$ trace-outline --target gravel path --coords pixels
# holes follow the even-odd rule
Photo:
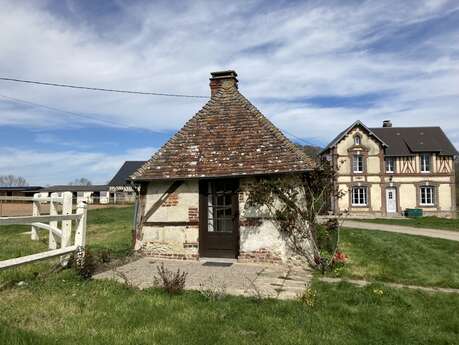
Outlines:
[[[448,288],[432,287],[428,287],[413,285],[408,285],[396,283],[384,282],[373,282],[362,280],[357,280],[340,278],[322,277],[318,279],[323,282],[329,283],[333,283],[346,282],[359,286],[363,287],[371,284],[378,283],[382,284],[389,287],[396,288],[405,288],[425,291],[428,292],[433,292],[454,293],[459,294],[459,289]]]
[[[359,221],[345,220],[343,224],[343,227],[358,229],[373,230],[401,233],[413,235],[444,239],[456,241],[459,241],[459,232],[453,231],[443,230],[437,229],[421,228],[399,225],[380,224],[363,222]]]

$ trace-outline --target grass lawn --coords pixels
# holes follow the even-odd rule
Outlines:
[[[454,241],[378,231],[343,229],[341,233],[341,249],[349,256],[350,260],[338,274],[332,274],[344,277],[377,281],[393,282],[418,285],[459,288],[459,242]]]
[[[93,252],[98,253],[104,252],[109,253],[112,258],[123,257],[130,253],[131,249],[131,235],[133,212],[133,207],[128,207],[124,208],[114,208],[90,210],[88,214],[87,242]],[[35,253],[47,250],[48,246],[48,240],[47,231],[43,230],[39,230],[40,241],[34,241],[30,240],[30,233],[24,233],[30,231],[30,226],[14,225],[0,227],[0,260],[2,260]],[[4,284],[33,278],[37,273],[49,270],[52,265],[57,262],[57,259],[51,259],[6,270],[0,271],[0,287]]]
[[[329,284],[313,281],[313,287],[317,292],[312,308],[297,301],[257,300],[247,298],[229,296],[217,301],[209,301],[196,292],[187,292],[182,295],[171,297],[156,289],[138,290],[110,281],[81,281],[71,269],[47,275],[40,274],[50,269],[53,261],[50,260],[0,272],[0,331],[0,344],[134,344],[374,344],[456,344],[459,338],[459,295],[435,293],[431,294],[409,290],[392,289],[377,285],[361,288],[346,284]],[[459,277],[448,272],[458,271],[458,247],[450,247],[447,241],[419,238],[412,236],[345,229],[343,233],[343,249],[351,256],[352,262],[346,270],[357,276],[367,271],[372,273],[365,277],[402,282],[413,280],[422,285],[450,286],[446,281],[458,283]],[[130,250],[132,209],[93,209],[88,216],[88,242],[96,254],[110,250],[114,257],[124,257]],[[0,233],[0,258],[5,259],[46,249],[46,236],[42,241],[32,242],[29,236],[20,232],[30,228],[10,226]],[[396,260],[407,258],[400,253],[407,253],[409,260],[397,264]],[[421,253],[415,256],[416,248],[421,248]],[[20,286],[14,283],[21,281],[26,282]]]
[[[42,281],[34,280],[29,285],[5,290],[0,301],[0,337],[2,344],[136,344],[362,344],[457,344],[459,337],[459,295],[431,294],[378,287],[359,288],[346,284],[336,284],[313,283],[317,293],[313,307],[294,301],[264,300],[260,302],[247,298],[229,296],[217,301],[209,301],[196,292],[188,292],[182,295],[170,297],[155,289],[140,291],[107,281],[80,282],[69,270]],[[375,288],[382,289],[382,295],[375,292]]]
[[[442,229],[447,230],[459,231],[459,218],[453,219],[442,218],[433,216],[425,216],[427,217],[415,218],[393,219],[380,219],[382,218],[374,219],[356,219],[354,220],[365,222],[385,224],[396,225],[400,225],[416,227],[423,228]]]

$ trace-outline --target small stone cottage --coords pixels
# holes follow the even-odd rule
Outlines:
[[[239,92],[236,71],[211,72],[210,85],[211,97],[207,104],[149,160],[131,176],[131,180],[140,187],[134,234],[135,248],[145,255],[164,258],[187,259],[196,259],[204,257],[237,259],[241,261],[270,262],[286,261],[290,257],[289,249],[278,230],[270,221],[262,218],[246,207],[248,185],[258,177],[275,174],[289,174],[306,171],[312,167],[312,160],[306,156],[292,143],[254,106]]]

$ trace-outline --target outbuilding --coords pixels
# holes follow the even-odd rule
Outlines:
[[[134,232],[135,248],[144,254],[156,257],[181,259],[216,258],[230,258],[242,261],[269,262],[285,262],[292,255],[281,233],[272,223],[246,206],[248,188],[259,176],[286,175],[306,171],[312,168],[313,160],[308,157],[291,142],[253,105],[239,91],[236,71],[211,72],[210,84],[211,98],[198,113],[140,168],[130,178],[139,187],[140,195],[136,210],[136,224]]]

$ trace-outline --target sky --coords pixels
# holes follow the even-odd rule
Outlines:
[[[459,147],[459,2],[438,0],[417,1],[186,1],[56,0],[10,1],[0,0],[0,77],[14,78],[106,88],[208,96],[210,71],[233,69],[237,71],[240,91],[292,140],[301,144],[325,145],[340,131],[359,119],[370,127],[381,126],[383,120],[390,119],[394,126],[441,126],[455,145]],[[0,175],[11,174],[25,177],[32,185],[63,184],[85,176],[94,183],[107,183],[125,160],[146,160],[207,102],[207,98],[180,98],[97,92],[0,81]]]

